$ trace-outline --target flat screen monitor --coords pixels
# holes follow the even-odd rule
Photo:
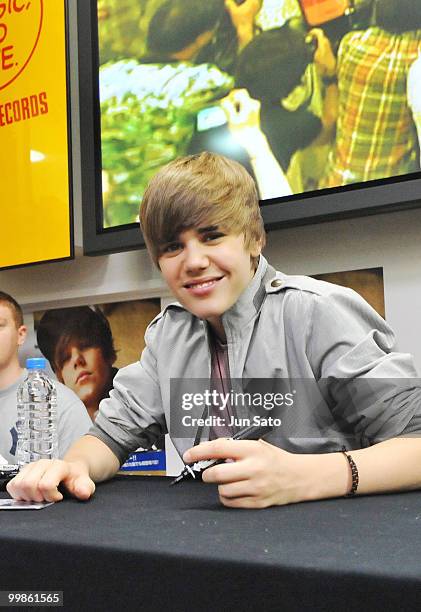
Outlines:
[[[167,4],[180,5],[180,0],[88,0],[78,3],[78,33],[84,248],[86,254],[100,254],[135,249],[145,246],[137,220],[146,183],[162,165],[180,156],[210,150],[241,161],[258,182],[263,219],[268,230],[341,218],[400,210],[421,205],[420,151],[415,121],[408,99],[407,74],[420,49],[419,31],[405,35],[406,59],[399,49],[400,35],[388,33],[373,26],[370,0],[336,1],[337,12],[321,10],[321,22],[315,29],[309,22],[309,5],[314,18],[317,1],[262,0],[246,41],[242,39],[223,0],[203,2],[209,8],[209,25],[191,41],[196,15],[170,22]],[[384,40],[393,36],[394,50],[386,51]],[[247,3],[236,0],[238,11]],[[388,52],[388,71],[383,72]]]

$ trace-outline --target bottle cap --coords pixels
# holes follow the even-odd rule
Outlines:
[[[26,367],[28,370],[39,369],[44,369],[46,366],[46,359],[42,357],[43,358],[28,358],[26,361]]]

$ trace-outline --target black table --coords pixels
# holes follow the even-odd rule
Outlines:
[[[0,511],[0,590],[63,590],[66,610],[149,610],[182,611],[221,610],[308,611],[421,610],[421,492],[322,501],[256,511],[226,509],[218,504],[216,487],[190,481],[169,489],[169,479],[156,477],[122,477],[98,486],[96,496],[88,503],[70,499],[39,511]]]

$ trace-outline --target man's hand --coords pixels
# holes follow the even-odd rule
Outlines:
[[[260,111],[261,105],[259,101],[251,98],[246,89],[234,89],[226,97],[221,100],[220,104],[226,115],[230,132],[232,136],[246,151],[249,156],[252,167],[258,186],[261,199],[266,199],[292,194],[292,190],[278,161],[275,157],[267,139],[260,126]]]
[[[227,459],[231,461],[216,465],[204,471],[203,476],[203,482],[219,484],[218,489],[221,502],[226,506],[240,508],[263,508],[275,505],[280,505],[302,501],[309,498],[310,489],[308,477],[311,455],[298,455],[287,452],[262,440],[254,441],[222,439],[202,443],[190,449],[185,453],[183,458],[186,463],[192,463],[200,460],[211,459]]]
[[[7,491],[14,499],[39,502],[45,501],[52,502],[62,501],[64,495],[57,489],[61,482],[69,493],[80,500],[88,500],[95,491],[95,485],[89,475],[86,465],[80,461],[73,462],[58,460],[39,460],[25,466],[7,485]]]
[[[262,6],[262,0],[244,0],[243,4],[238,4],[233,0],[225,0],[225,6],[231,18],[233,25],[236,30],[240,48],[242,48],[250,42],[253,38],[254,22],[255,18]]]
[[[226,115],[230,132],[237,142],[247,150],[252,155],[260,139],[266,139],[260,129],[260,102],[250,97],[246,89],[233,89],[226,97],[221,100],[220,104]]]
[[[308,34],[307,39],[312,39],[316,41],[316,48],[314,56],[314,61],[322,77],[332,77],[336,75],[336,58],[334,54],[329,40],[321,28],[313,28]]]

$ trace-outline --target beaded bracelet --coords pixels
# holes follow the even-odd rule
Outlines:
[[[351,471],[352,481],[352,485],[350,491],[344,497],[353,497],[356,493],[358,487],[359,481],[359,476],[358,469],[353,459],[347,452],[344,446],[341,451],[346,458],[349,464]]]

